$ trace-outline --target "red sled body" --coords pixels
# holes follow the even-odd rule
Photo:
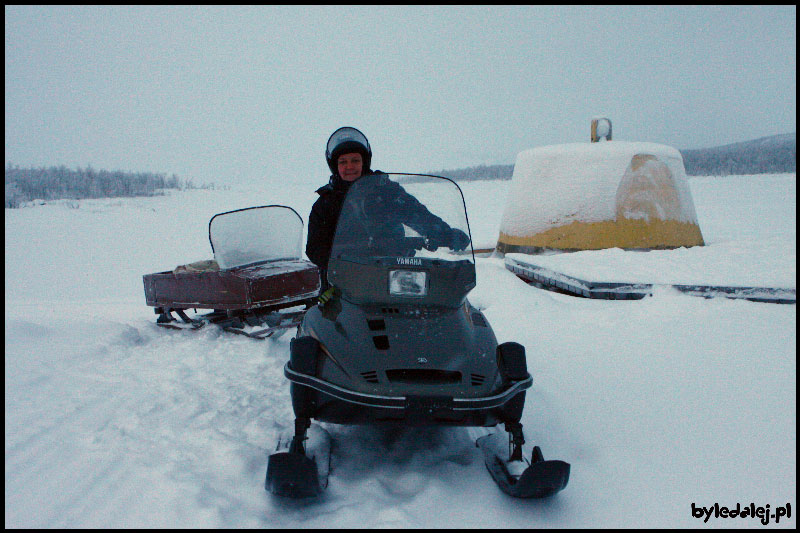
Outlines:
[[[316,266],[307,260],[281,260],[227,270],[189,271],[168,271],[143,275],[146,302],[148,306],[176,309],[211,309],[233,311],[256,309],[266,307],[283,307],[316,297],[320,286],[319,274]]]
[[[180,266],[173,270],[143,275],[146,304],[155,308],[159,325],[177,329],[197,329],[210,322],[220,325],[227,330],[257,338],[265,338],[298,324],[304,311],[316,302],[320,287],[319,271],[314,264],[300,258],[303,222],[295,211],[285,206],[263,206],[217,214],[209,221],[209,239],[216,259]],[[207,314],[192,318],[185,314],[188,309],[213,310]],[[174,311],[180,320],[174,319]]]

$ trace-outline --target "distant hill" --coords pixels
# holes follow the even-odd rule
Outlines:
[[[692,150],[681,150],[688,175],[716,175],[796,172],[796,133],[777,135],[711,148]]]
[[[683,157],[687,175],[721,175],[796,172],[796,133],[771,136],[717,147],[691,150],[679,150]],[[508,180],[513,176],[514,164],[506,165],[484,165],[448,170],[435,171],[430,173],[461,181],[486,180]]]

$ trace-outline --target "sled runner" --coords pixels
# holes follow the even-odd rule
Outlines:
[[[198,329],[208,323],[216,324],[226,330],[256,338],[269,338],[299,325],[306,308],[314,304],[320,288],[319,274],[316,265],[301,259],[303,221],[295,211],[286,206],[260,206],[217,214],[209,221],[209,238],[215,259],[178,266],[175,270],[143,275],[146,304],[154,308],[159,326],[177,329]],[[191,317],[185,312],[190,309],[212,311]]]

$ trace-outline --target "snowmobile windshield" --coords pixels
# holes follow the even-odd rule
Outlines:
[[[286,259],[300,259],[302,251],[303,225],[302,218],[291,208],[283,206],[262,206],[221,213],[214,216],[209,223],[209,237],[215,259],[222,270],[265,262]]]
[[[397,264],[413,265],[419,263],[418,259],[435,259],[441,262],[474,262],[464,200],[460,188],[451,180],[440,177],[404,174],[376,174],[362,177],[350,186],[341,210],[330,256],[341,259],[356,258],[364,259],[399,258]],[[405,264],[402,258],[408,258]]]

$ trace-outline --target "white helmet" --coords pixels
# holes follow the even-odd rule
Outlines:
[[[330,169],[333,174],[338,174],[337,160],[340,155],[348,153],[360,153],[363,158],[363,171],[370,169],[372,152],[368,141],[364,134],[355,128],[351,127],[343,127],[336,130],[330,137],[327,144],[326,153],[326,159]]]

